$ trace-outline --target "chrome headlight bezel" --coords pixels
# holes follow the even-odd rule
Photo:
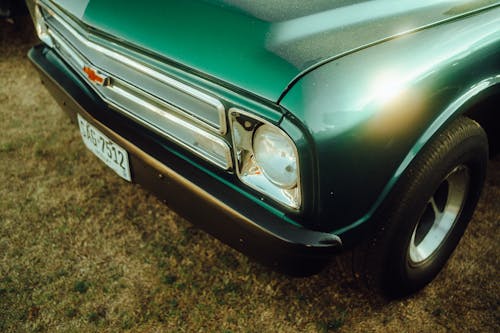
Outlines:
[[[296,146],[294,142],[287,133],[277,126],[248,112],[243,111],[239,109],[233,108],[229,110],[229,117],[235,162],[235,170],[238,177],[242,183],[259,192],[291,210],[297,211],[301,208],[302,200],[299,155]],[[260,126],[269,126],[278,135],[283,136],[283,140],[289,143],[295,157],[295,164],[296,180],[293,184],[287,183],[281,183],[272,179],[262,168],[255,157],[254,148],[255,133]]]

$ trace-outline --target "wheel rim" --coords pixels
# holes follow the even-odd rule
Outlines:
[[[411,264],[419,264],[425,261],[433,255],[445,241],[448,235],[453,228],[461,213],[465,201],[469,183],[470,176],[468,167],[464,165],[460,165],[455,168],[446,176],[428,202],[412,234],[409,249],[409,258]]]

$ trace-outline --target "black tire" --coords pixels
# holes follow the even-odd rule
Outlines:
[[[459,117],[442,130],[418,155],[396,185],[376,216],[377,226],[375,236],[364,246],[354,251],[355,272],[366,278],[370,287],[378,287],[386,295],[392,297],[406,296],[422,288],[432,280],[443,267],[460,240],[471,218],[481,192],[484,182],[488,157],[488,144],[486,135],[481,126],[469,118]],[[455,217],[450,219],[450,212],[455,212]],[[442,214],[445,209],[448,214]]]

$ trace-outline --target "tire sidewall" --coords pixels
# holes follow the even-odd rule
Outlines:
[[[395,215],[396,223],[392,223],[392,227],[387,230],[391,235],[392,242],[386,248],[385,276],[382,280],[384,289],[390,294],[406,294],[420,289],[432,280],[439,272],[457,245],[465,230],[471,217],[479,197],[484,180],[487,160],[487,146],[482,135],[468,137],[462,140],[452,140],[449,149],[443,150],[436,147],[427,150],[434,153],[434,156],[422,156],[420,160],[427,159],[424,163],[412,167],[419,167],[419,172],[413,173],[419,177],[414,180],[403,194],[402,201],[408,203],[404,209],[400,209]],[[469,184],[461,211],[453,226],[441,244],[431,256],[421,263],[412,266],[409,256],[409,247],[413,232],[430,198],[435,192],[440,184],[454,168],[464,164],[469,170]],[[434,139],[433,143],[442,141]]]

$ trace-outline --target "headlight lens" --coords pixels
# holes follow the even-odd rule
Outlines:
[[[282,131],[271,125],[264,124],[258,127],[254,135],[253,144],[254,155],[257,163],[266,177],[273,183],[280,187],[288,189],[294,187],[297,183],[297,157],[295,152],[295,148],[292,142]]]
[[[290,208],[297,210],[301,205],[301,192],[298,154],[294,143],[285,132],[276,126],[245,112],[235,109],[230,109],[230,119],[237,174],[240,180],[245,184],[272,199]]]

